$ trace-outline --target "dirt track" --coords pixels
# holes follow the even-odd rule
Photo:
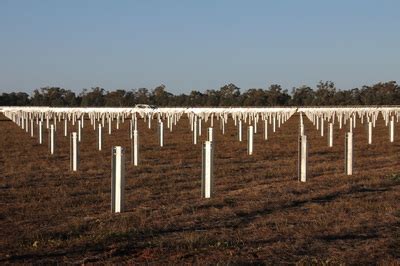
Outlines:
[[[58,124],[56,154],[52,156],[48,153],[47,134],[43,145],[38,145],[37,140],[4,117],[0,122],[0,200],[0,263],[11,262],[122,262],[186,263],[249,262],[285,263],[304,262],[341,262],[356,264],[400,262],[400,128],[399,123],[394,143],[389,142],[388,131],[381,116],[373,133],[373,144],[368,146],[366,130],[359,120],[355,132],[355,163],[353,176],[344,176],[344,130],[335,125],[334,148],[328,148],[326,136],[322,138],[309,121],[304,122],[310,145],[309,161],[310,175],[307,183],[297,182],[297,150],[298,116],[294,116],[275,133],[270,132],[268,141],[263,140],[261,122],[255,138],[254,156],[246,155],[246,135],[241,143],[236,140],[236,131],[231,119],[224,135],[215,129],[215,196],[209,200],[200,198],[201,146],[191,144],[190,127],[187,120],[182,119],[172,133],[165,131],[165,148],[158,147],[156,129],[149,130],[143,122],[139,122],[140,140],[140,167],[130,166],[128,120],[110,136],[105,128],[103,152],[96,151],[95,134],[87,119],[81,146],[81,169],[76,173],[69,172],[69,138],[63,136],[63,124]],[[110,157],[112,144],[126,147],[126,213],[110,214]],[[203,129],[202,141],[206,135]]]

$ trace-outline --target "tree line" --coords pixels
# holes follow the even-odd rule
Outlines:
[[[165,86],[161,85],[151,90],[144,88],[129,90],[122,90],[108,91],[99,87],[94,87],[89,90],[84,88],[79,94],[67,89],[56,87],[46,87],[34,90],[31,95],[24,92],[1,93],[0,98],[0,106],[20,106],[87,107],[131,107],[137,104],[148,104],[162,107],[173,106],[189,106],[193,107],[208,106],[216,107],[221,106],[323,106],[336,105],[340,106],[353,105],[400,105],[400,87],[395,81],[383,82],[368,86],[346,90],[338,90],[332,81],[320,81],[314,89],[308,86],[302,86],[293,88],[290,93],[277,84],[273,84],[267,88],[251,88],[242,93],[240,88],[231,83],[223,86],[218,90],[207,90],[203,93],[195,89],[188,94],[179,94],[175,95],[167,91]]]

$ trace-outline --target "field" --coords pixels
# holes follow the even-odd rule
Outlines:
[[[274,133],[270,131],[268,140],[264,142],[261,123],[255,136],[254,155],[246,155],[246,133],[243,142],[237,141],[237,132],[231,119],[223,136],[215,122],[215,195],[210,199],[201,199],[201,144],[192,145],[189,121],[181,118],[173,132],[165,131],[164,148],[158,146],[156,126],[149,130],[141,119],[139,123],[140,145],[140,164],[137,168],[130,165],[129,121],[125,121],[117,131],[114,126],[111,137],[104,129],[104,148],[100,153],[96,148],[96,137],[89,120],[86,120],[81,145],[80,169],[77,173],[69,172],[69,138],[63,136],[63,123],[58,123],[56,154],[51,156],[48,150],[46,133],[44,145],[39,145],[37,140],[2,115],[0,123],[0,263],[52,262],[81,263],[91,262],[176,263],[214,264],[219,263],[334,263],[363,264],[400,262],[400,134],[396,133],[395,143],[389,143],[388,130],[380,116],[373,132],[373,144],[368,146],[365,126],[358,119],[355,134],[354,176],[344,176],[344,128],[339,130],[337,123],[334,128],[334,147],[328,148],[326,136],[322,137],[309,120],[305,119],[305,130],[310,142],[309,159],[310,174],[306,184],[297,181],[297,146],[299,115],[294,115]],[[126,148],[126,212],[112,215],[110,205],[111,145],[120,145]],[[202,141],[206,137],[203,129]]]

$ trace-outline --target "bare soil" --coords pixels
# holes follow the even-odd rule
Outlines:
[[[305,184],[297,181],[297,146],[299,116],[295,115],[274,133],[270,129],[268,141],[264,141],[261,122],[255,136],[254,155],[250,156],[246,154],[246,133],[243,142],[237,141],[237,131],[230,119],[224,136],[215,122],[215,195],[210,199],[201,199],[201,144],[193,145],[188,119],[182,119],[171,133],[165,129],[165,147],[159,148],[155,119],[151,130],[140,120],[140,166],[135,167],[130,164],[129,120],[123,124],[109,136],[105,127],[103,151],[96,150],[96,136],[90,121],[86,119],[81,146],[80,170],[74,173],[69,170],[69,137],[63,137],[63,123],[58,123],[56,153],[50,156],[46,134],[44,144],[38,145],[37,131],[34,138],[3,116],[0,121],[0,263],[52,263],[123,262],[165,264],[192,263],[202,264],[231,263],[283,264],[300,263],[342,263],[351,264],[400,263],[400,133],[396,135],[394,144],[389,142],[388,130],[381,116],[373,132],[373,144],[368,146],[366,128],[358,119],[355,134],[354,176],[344,175],[344,130],[334,126],[334,147],[328,148],[326,136],[322,137],[309,121],[305,121],[305,130],[310,142],[309,161],[309,178]],[[111,148],[114,144],[125,147],[126,161],[126,213],[111,214]],[[205,141],[206,133],[204,129],[200,140]]]

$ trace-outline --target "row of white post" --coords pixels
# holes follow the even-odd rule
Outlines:
[[[307,137],[304,133],[304,126],[302,116],[300,113],[300,126],[298,144],[298,180],[302,182],[306,182],[308,174],[308,146]],[[354,151],[353,138],[353,133],[348,131],[345,135],[345,175],[353,175],[353,160],[354,156],[353,149]],[[333,123],[329,123],[328,128],[328,146],[331,147],[333,146]],[[371,128],[372,124],[370,122],[369,126],[369,143],[371,140],[371,136],[370,132],[372,132]],[[323,119],[321,119],[321,136],[323,136]],[[353,125],[352,120],[349,124]]]
[[[394,142],[395,134],[395,120],[394,116],[391,116],[389,120],[388,118],[385,124],[389,126],[389,140],[390,142]],[[374,126],[375,128],[375,119],[372,120],[374,121],[369,121],[369,117],[366,125],[367,129],[367,138],[368,144],[372,144],[372,132]],[[317,130],[320,130],[321,134],[321,136],[324,136],[324,118],[319,119],[315,118],[313,120],[313,124],[316,125]],[[328,127],[328,146],[331,147],[333,146],[333,122],[329,122]],[[349,132],[353,132],[353,128],[357,127],[356,126],[356,120],[355,116],[352,116],[348,118],[349,124]],[[342,119],[339,119],[340,124],[340,128],[342,128]],[[343,121],[346,123],[346,120]],[[363,120],[360,121],[363,123]]]
[[[111,199],[111,206],[112,212],[122,212],[124,209],[125,159],[124,154],[124,149],[120,146],[116,146],[112,148]],[[207,133],[207,139],[202,146],[202,187],[201,192],[203,198],[210,198],[214,190],[214,148],[215,144],[213,134],[213,128],[208,128]],[[304,125],[301,117],[299,141],[298,175],[300,182],[306,182],[308,169],[308,148],[307,137],[304,133]],[[72,171],[77,171],[79,164],[79,144],[82,139],[83,120],[78,120],[78,131],[71,133],[70,148],[70,166]],[[345,138],[345,173],[352,176],[353,170],[353,136],[352,129],[355,125],[355,120],[350,116],[350,132],[347,132]],[[139,141],[136,119],[131,124],[130,132],[131,140],[131,162],[136,166],[138,165]],[[248,127],[247,136],[247,150],[249,155],[253,155],[253,148],[254,136],[256,130],[256,123]],[[199,136],[201,136],[201,121],[195,115],[193,125],[193,143],[196,144]],[[50,154],[54,154],[55,148],[55,132],[56,128],[55,124],[50,124],[49,143]],[[158,136],[160,147],[163,147],[164,143],[163,122],[159,119],[158,126]],[[328,123],[328,146],[333,147],[333,122]],[[102,124],[98,124],[97,139],[98,150],[102,151]],[[394,140],[394,118],[392,117],[389,122],[389,138],[392,143]],[[43,121],[39,121],[38,126],[38,136],[40,145],[43,143]],[[372,144],[372,122],[368,122],[368,143]],[[242,121],[238,120],[238,135],[239,141],[242,141]],[[324,119],[321,119],[320,128],[321,132],[321,136],[324,136]],[[265,131],[264,138],[268,139],[268,123],[265,119]],[[64,135],[67,135],[67,123],[65,123],[64,129]],[[28,120],[26,120],[26,124],[22,124],[28,132]],[[33,136],[33,120],[31,120],[31,133]],[[273,121],[273,130],[275,130],[275,118]],[[151,126],[151,120],[149,117],[149,129]],[[223,130],[224,121],[221,121]],[[117,116],[117,129],[119,120]],[[280,120],[278,120],[278,126],[280,126]],[[111,125],[108,132],[111,133]],[[317,127],[319,126],[318,119],[317,121]],[[111,120],[109,118],[109,125]]]

